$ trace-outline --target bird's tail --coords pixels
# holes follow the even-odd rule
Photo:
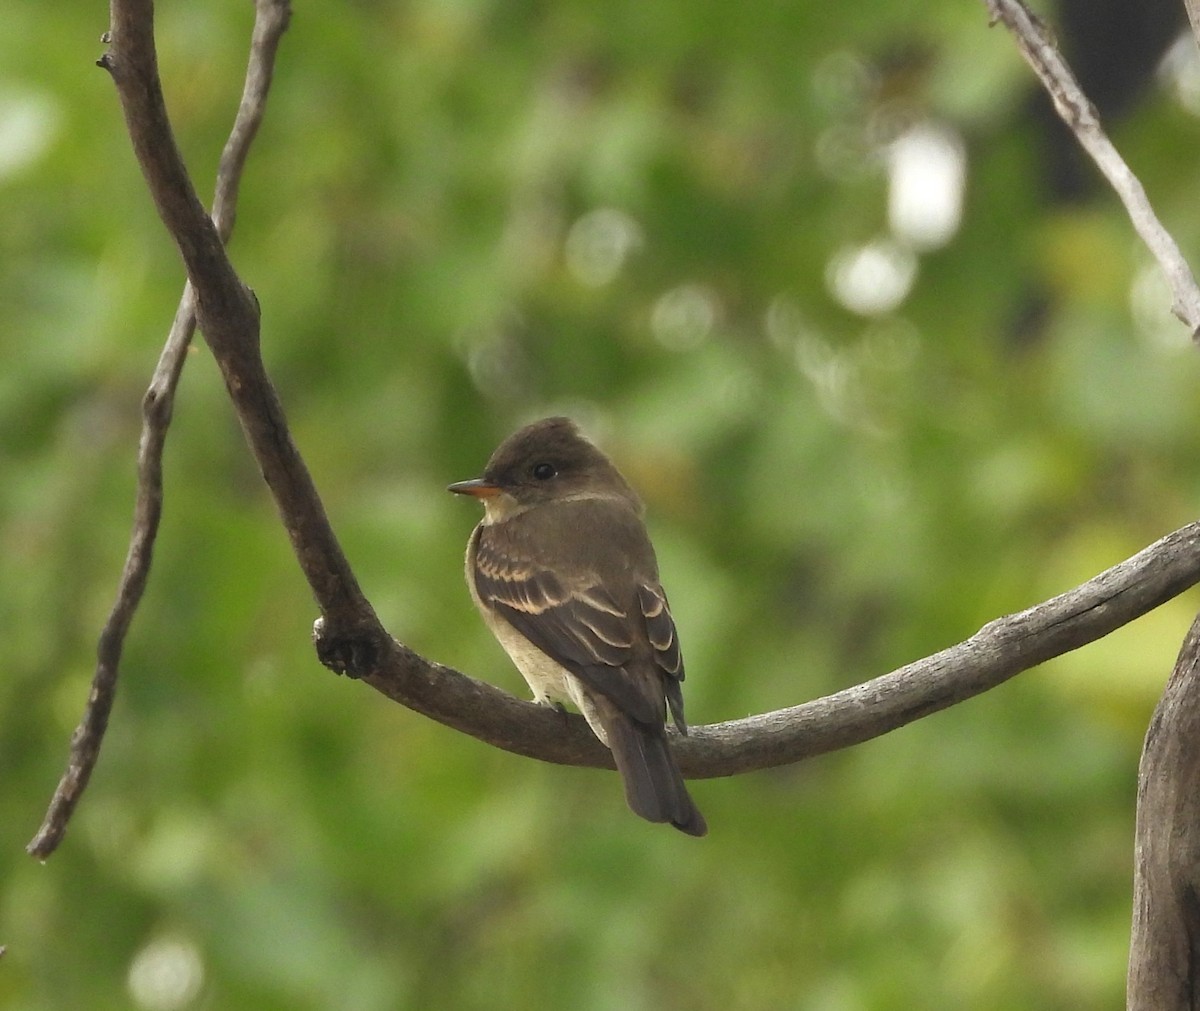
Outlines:
[[[624,713],[609,711],[600,714],[616,766],[623,779],[627,802],[633,812],[651,822],[662,823],[668,822],[687,834],[700,837],[707,833],[707,823],[690,796],[668,743],[664,727],[647,726],[634,720]]]

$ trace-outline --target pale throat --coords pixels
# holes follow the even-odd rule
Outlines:
[[[488,526],[507,520],[527,510],[530,506],[519,503],[511,494],[502,491],[498,494],[481,499],[484,509],[483,525]]]

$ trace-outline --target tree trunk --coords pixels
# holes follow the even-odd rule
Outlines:
[[[1126,1006],[1133,1011],[1181,1011],[1200,1008],[1200,754],[1200,616],[1189,631],[1147,733],[1140,765],[1135,840],[1135,871],[1132,934]]]

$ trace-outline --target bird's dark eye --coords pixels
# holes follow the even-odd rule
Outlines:
[[[557,472],[553,464],[542,462],[534,465],[531,470],[531,474],[536,480],[543,481],[547,480],[555,476]]]

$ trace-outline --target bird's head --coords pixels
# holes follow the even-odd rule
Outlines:
[[[533,423],[515,432],[498,447],[488,462],[482,477],[449,485],[448,490],[477,497],[485,507],[485,522],[494,522],[549,502],[607,498],[624,500],[637,511],[641,511],[640,500],[605,454],[584,437],[570,418],[550,417]]]

